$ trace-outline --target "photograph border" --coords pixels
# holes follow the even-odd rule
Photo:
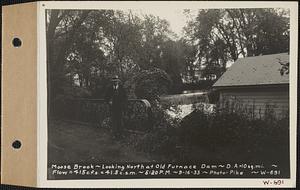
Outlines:
[[[38,82],[37,86],[38,88],[38,128],[37,126],[38,142],[37,148],[38,154],[37,181],[38,187],[66,187],[79,188],[90,187],[95,188],[104,187],[117,188],[134,187],[151,188],[160,187],[177,188],[181,187],[188,188],[204,187],[202,188],[215,187],[241,187],[245,188],[254,187],[296,187],[296,172],[297,118],[297,93],[298,48],[298,6],[297,2],[266,2],[262,1],[258,2],[244,1],[231,2],[229,1],[225,2],[221,1],[215,2],[177,1],[171,2],[167,1],[155,2],[151,1],[137,2],[132,1],[128,2],[121,2],[111,1],[99,2],[83,1],[79,2],[59,1],[45,2],[38,2],[38,8],[37,12],[38,18],[38,66],[37,70]],[[45,10],[50,9],[138,9],[146,8],[174,8],[179,7],[180,9],[189,8],[193,9],[220,8],[290,8],[290,40],[290,61],[297,64],[290,64],[290,83],[289,87],[290,97],[290,164],[290,179],[284,179],[284,185],[278,186],[269,184],[267,186],[263,184],[263,180],[272,180],[273,178],[264,179],[260,178],[254,179],[244,179],[238,178],[234,179],[214,178],[206,178],[190,179],[184,178],[164,179],[114,179],[80,180],[47,180],[47,141],[48,137],[47,130],[47,89],[46,32]]]

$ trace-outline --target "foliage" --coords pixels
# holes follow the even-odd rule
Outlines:
[[[198,149],[205,149],[211,152],[218,148],[219,149],[230,147],[232,153],[234,152],[243,155],[243,158],[249,161],[256,159],[258,160],[263,159],[271,160],[270,155],[276,155],[281,158],[285,159],[288,155],[287,151],[289,138],[289,117],[284,117],[280,119],[276,119],[272,113],[272,110],[269,110],[270,114],[266,114],[264,118],[254,118],[246,112],[235,112],[225,108],[222,109],[218,109],[213,113],[208,113],[201,109],[197,109],[185,118],[182,121],[178,132],[180,144],[186,147],[198,147]],[[232,154],[222,157],[223,161],[232,160]],[[184,155],[188,158],[192,155]],[[283,153],[279,156],[278,152]],[[223,152],[220,149],[220,154]]]
[[[104,88],[108,83],[110,76],[114,74],[118,74],[127,86],[131,85],[133,77],[141,71],[157,68],[164,70],[174,82],[173,85],[181,84],[180,74],[182,69],[182,63],[181,43],[175,41],[171,39],[174,35],[170,30],[168,22],[156,16],[150,15],[137,16],[130,11],[110,10],[47,10],[47,62],[49,73],[48,83],[49,99],[54,98],[59,95],[64,95],[64,88],[76,85],[87,89],[91,93],[93,97],[102,97]],[[76,77],[77,84],[73,84]]]
[[[225,70],[228,61],[233,61],[240,57],[283,52],[288,51],[289,43],[289,13],[282,9],[220,9],[200,10],[196,18],[187,25],[185,38],[176,41],[167,21],[156,16],[150,15],[137,16],[130,11],[101,9],[103,10],[46,10],[47,34],[48,99],[51,103],[49,107],[62,117],[76,118],[86,121],[103,122],[104,127],[109,125],[107,105],[90,102],[83,103],[67,102],[67,99],[88,97],[101,98],[112,74],[118,74],[131,98],[145,98],[151,101],[151,122],[142,120],[153,127],[141,138],[135,138],[137,148],[171,159],[177,153],[176,142],[180,142],[191,147],[196,146],[210,148],[218,146],[233,146],[247,147],[250,152],[262,153],[266,146],[275,147],[286,141],[288,118],[277,121],[269,113],[268,118],[255,119],[246,117],[244,112],[231,112],[225,111],[208,114],[198,109],[182,121],[182,123],[166,114],[166,108],[159,103],[159,96],[164,94],[178,92],[182,89],[196,89],[209,87],[215,76],[219,77]],[[129,126],[141,125],[140,120],[145,119],[144,115],[148,111],[141,111],[139,106],[132,108],[125,117],[129,122],[124,125]],[[196,82],[196,71],[201,71],[201,75],[211,80],[184,86],[180,80],[186,75],[191,76],[191,82]],[[210,101],[217,99],[218,94],[213,91],[208,94]],[[282,73],[287,73],[289,67],[288,63],[284,63]]]
[[[79,86],[88,92],[93,98],[102,98],[105,87],[109,82],[109,78],[114,74],[118,74],[132,97],[136,97],[133,87],[135,81],[134,77],[141,72],[146,72],[155,69],[162,69],[172,81],[166,93],[178,93],[185,87],[182,83],[182,78],[190,75],[190,82],[196,82],[196,72],[201,71],[201,76],[210,79],[218,77],[225,71],[227,62],[235,60],[239,57],[282,52],[288,50],[289,31],[288,12],[281,9],[240,9],[200,10],[196,18],[187,25],[185,38],[177,39],[170,29],[169,23],[165,20],[153,15],[138,15],[129,10],[50,10],[46,10],[47,32],[47,50],[48,82],[48,100],[55,99],[59,96],[63,96],[67,93],[65,89],[71,89],[75,86]]]
[[[289,66],[290,66],[289,62],[284,62],[280,60],[277,61],[280,63],[281,66],[280,71],[281,76],[282,75],[288,75],[289,73]]]
[[[160,95],[165,94],[167,93],[172,81],[171,80],[167,74],[167,73],[160,69],[152,69],[150,70],[145,70],[139,73],[134,77],[135,81],[135,93],[138,98],[141,98],[149,100],[149,101],[158,100]]]
[[[263,8],[259,9],[203,9],[199,11],[196,18],[190,22],[185,29],[186,33],[186,38],[194,43],[198,47],[198,51],[197,55],[198,59],[198,64],[205,67],[204,74],[208,77],[215,75],[218,77],[224,72],[228,61],[236,61],[239,57],[254,56],[262,54],[273,54],[277,53],[288,52],[289,48],[289,12],[284,9],[274,9]]]
[[[136,149],[147,153],[152,155],[152,157],[157,158],[161,160],[166,160],[170,161],[175,159],[174,154],[176,154],[176,143],[177,139],[176,132],[179,124],[179,120],[173,118],[166,114],[165,110],[159,102],[152,103],[151,111],[152,113],[152,129],[139,138],[135,138],[136,144]]]

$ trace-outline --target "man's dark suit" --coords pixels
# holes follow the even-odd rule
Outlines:
[[[120,136],[122,132],[123,126],[123,112],[125,111],[127,103],[127,96],[124,88],[120,85],[119,84],[117,89],[114,88],[114,85],[110,85],[107,90],[105,95],[105,99],[107,102],[111,102],[110,109],[112,121],[112,129],[115,136]]]

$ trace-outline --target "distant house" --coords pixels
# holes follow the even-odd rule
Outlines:
[[[212,73],[211,78],[204,77],[203,67],[201,70],[201,68],[197,68],[197,67],[192,69],[189,65],[187,68],[187,72],[181,74],[182,82],[186,84],[186,83],[190,83],[202,81],[209,80],[215,80],[217,76],[213,74]],[[193,73],[192,75],[190,74]]]
[[[218,90],[220,95],[219,100],[222,106],[227,106],[235,109],[246,110],[255,117],[263,117],[267,113],[274,113],[278,119],[289,112],[289,75],[287,74],[281,75],[280,70],[283,66],[279,63],[285,63],[289,62],[289,57],[288,53],[282,53],[280,54],[276,54],[241,58],[236,61],[216,82],[213,86],[214,89]]]

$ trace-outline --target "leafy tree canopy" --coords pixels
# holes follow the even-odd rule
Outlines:
[[[227,62],[236,60],[240,57],[253,56],[269,54],[281,53],[289,51],[289,11],[282,9],[266,9],[261,8],[259,9],[204,9],[199,11],[195,19],[191,20],[185,28],[186,38],[197,47],[198,64],[206,68],[204,72],[208,77],[212,74],[214,74],[218,77],[225,71]]]

